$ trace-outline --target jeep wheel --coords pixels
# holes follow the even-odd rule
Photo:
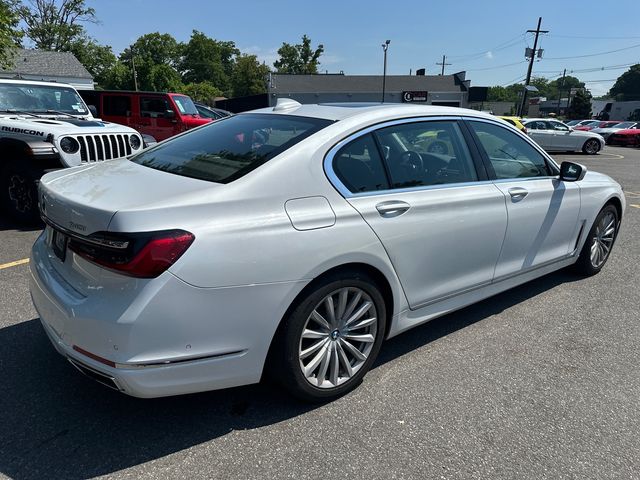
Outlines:
[[[37,184],[39,177],[35,171],[24,166],[18,161],[8,162],[2,169],[0,177],[0,202],[5,211],[17,221],[23,224],[32,223],[36,222],[39,216],[38,207],[37,188]]]

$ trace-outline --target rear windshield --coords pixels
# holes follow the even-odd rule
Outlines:
[[[242,114],[219,120],[186,134],[158,145],[131,158],[133,162],[152,168],[184,176],[220,183],[228,183],[243,176],[314,133],[332,123],[330,120],[283,115],[263,114]]]

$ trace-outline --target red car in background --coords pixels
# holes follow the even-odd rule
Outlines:
[[[576,130],[589,131],[596,128],[609,128],[621,122],[619,121],[596,121],[598,120],[583,124],[582,124],[573,128]]]
[[[89,107],[95,107],[94,115],[106,121],[128,126],[137,130],[142,134],[151,135],[156,141],[161,141],[195,127],[209,123],[212,119],[201,116],[190,97],[176,93],[148,92],[122,91],[88,91],[78,91]]]
[[[640,146],[640,124],[638,124],[633,128],[625,129],[617,131],[609,136],[607,140],[607,144],[611,145],[630,146]]]

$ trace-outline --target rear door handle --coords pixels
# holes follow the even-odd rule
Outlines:
[[[401,215],[410,209],[410,205],[403,201],[397,201],[393,200],[380,203],[376,205],[376,209],[382,217],[389,218],[395,217]]]
[[[528,191],[526,189],[518,187],[514,187],[516,188],[510,188],[508,191],[511,197],[514,201],[519,201],[523,199],[528,195]]]

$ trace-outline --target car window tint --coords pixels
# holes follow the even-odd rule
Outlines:
[[[105,95],[103,98],[103,111],[105,115],[112,116],[128,116],[131,111],[131,99],[129,96],[115,95]]]
[[[131,161],[151,168],[189,177],[221,183],[229,183],[245,175],[309,136],[332,123],[330,120],[274,114],[242,114],[211,123],[186,134],[170,139],[131,158]]]
[[[389,189],[389,187],[382,161],[374,140],[370,134],[366,134],[351,142],[340,149],[334,157],[333,164],[333,168],[337,176],[348,189],[354,193]]]
[[[142,117],[147,117],[154,118],[163,117],[168,110],[173,110],[167,101],[167,100],[161,97],[140,97],[140,109]]]
[[[549,122],[551,125],[553,129],[561,131],[568,131],[568,127],[565,125],[559,122]]]
[[[430,121],[402,124],[380,129],[375,133],[384,150],[393,188],[403,188],[475,181],[478,179],[472,159],[458,125],[453,121]]]
[[[498,179],[535,177],[550,175],[546,161],[543,155],[516,133],[496,125],[482,122],[472,121],[470,123],[488,157]]]

